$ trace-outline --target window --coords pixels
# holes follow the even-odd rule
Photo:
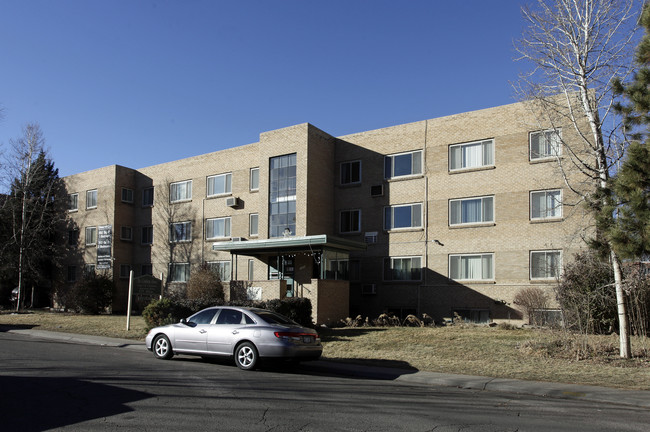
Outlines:
[[[387,156],[386,155],[384,161],[385,167],[385,178],[388,179],[407,176],[417,175],[422,173],[422,150]]]
[[[384,281],[417,281],[421,280],[422,269],[421,266],[421,257],[390,257],[384,259]]]
[[[153,244],[153,226],[143,226],[141,229],[141,243],[144,244]]]
[[[86,208],[89,209],[97,208],[97,190],[90,190],[86,192]]]
[[[152,264],[142,264],[141,267],[141,275],[153,275],[153,269]]]
[[[250,170],[249,183],[249,187],[250,191],[255,191],[259,190],[259,168],[257,167],[255,168],[251,168]]]
[[[249,281],[253,281],[254,279],[254,259],[249,259],[248,262],[248,279]]]
[[[451,226],[456,225],[483,223],[494,221],[494,197],[488,197],[470,198],[464,199],[450,200],[449,205],[449,223]]]
[[[494,140],[484,140],[475,142],[453,145],[449,146],[449,165],[450,171],[464,169],[475,168],[494,165]]]
[[[97,244],[97,227],[86,227],[85,230],[85,245],[88,246],[93,246]]]
[[[258,229],[259,215],[256,213],[254,213],[249,215],[249,235],[253,237],[258,236]]]
[[[279,237],[296,234],[296,190],[297,168],[297,155],[295,153],[286,155],[270,158],[269,187],[269,238]]]
[[[182,242],[191,241],[191,222],[187,221],[188,222],[184,222],[172,223],[170,226],[170,242]]]
[[[67,281],[70,282],[76,282],[77,274],[76,276],[77,270],[76,266],[68,266],[67,269]]]
[[[191,179],[186,181],[170,183],[170,203],[191,200],[192,196],[192,183]]]
[[[387,207],[385,209],[384,222],[384,230],[390,230],[408,228],[420,228],[422,225],[422,206],[420,202],[415,204],[398,205]]]
[[[547,251],[531,251],[530,256],[530,279],[555,279],[559,277],[561,266],[561,251],[557,250],[551,250]]]
[[[69,200],[68,207],[68,211],[77,211],[78,209],[78,199],[79,195],[78,193],[68,194]]]
[[[208,267],[218,276],[219,280],[225,282],[230,281],[231,277],[231,261],[215,261],[213,262],[208,262]]]
[[[454,280],[494,280],[494,275],[493,254],[479,254],[449,255],[449,277]]]
[[[561,155],[561,129],[556,130],[548,130],[530,133],[530,161],[534,160],[554,157]]]
[[[96,272],[96,265],[94,264],[85,264],[84,269],[85,274],[88,275],[94,275]]]
[[[148,187],[150,188],[145,188],[142,193],[142,206],[145,207],[152,207],[154,203],[154,188],[152,187]]]
[[[207,177],[207,196],[210,197],[228,194],[232,193],[232,173],[223,174]]]
[[[120,237],[122,240],[131,241],[132,239],[132,228],[128,226],[122,226],[121,228]]]
[[[68,230],[68,245],[72,246],[76,246],[78,244],[79,236],[79,231],[78,229]]]
[[[536,191],[530,193],[530,214],[531,220],[548,219],[556,219],[562,217],[561,190],[557,189],[557,190]]]
[[[206,220],[206,239],[222,238],[231,237],[231,217],[225,217],[223,218],[214,218]]]
[[[188,282],[190,275],[190,263],[171,263],[170,266],[170,272],[169,277],[171,282]]]
[[[340,181],[341,185],[356,184],[361,183],[361,161],[353,161],[341,163],[340,168]]]
[[[121,198],[122,202],[129,203],[133,203],[133,190],[131,189],[126,188],[122,188],[121,193]]]
[[[189,322],[196,324],[203,324],[205,325],[210,324],[215,315],[218,311],[218,309],[209,309],[200,312],[194,315],[188,319],[188,323]]]
[[[120,272],[119,277],[122,279],[128,279],[130,276],[131,267],[127,264],[121,264],[120,267]]]
[[[346,211],[340,211],[340,233],[357,233],[361,231],[361,210],[348,210]]]

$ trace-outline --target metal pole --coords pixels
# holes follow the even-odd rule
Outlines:
[[[133,279],[133,270],[130,270],[129,277],[129,285],[128,300],[127,313],[127,317],[126,330],[129,331],[130,329],[130,320],[132,305],[132,301]]]

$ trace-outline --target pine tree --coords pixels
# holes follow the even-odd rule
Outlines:
[[[637,258],[650,254],[650,58],[650,3],[644,6],[640,22],[646,31],[638,46],[635,59],[639,68],[630,83],[626,85],[617,82],[617,90],[626,100],[626,104],[618,104],[617,108],[623,115],[626,128],[630,133],[631,142],[628,149],[628,155],[614,181],[612,190],[618,207],[617,217],[609,229],[614,246],[623,257]]]

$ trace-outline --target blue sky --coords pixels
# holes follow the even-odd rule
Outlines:
[[[259,133],[306,122],[337,136],[515,102],[511,83],[526,65],[514,61],[513,40],[520,36],[523,24],[519,10],[525,0],[467,0],[459,1],[415,0],[241,1],[175,0],[0,0],[0,105],[4,110],[4,119],[0,121],[0,143],[6,152],[10,139],[20,137],[23,124],[38,121],[44,133],[49,152],[62,176],[115,164],[138,168],[259,141]]]

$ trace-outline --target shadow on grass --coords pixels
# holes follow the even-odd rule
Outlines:
[[[322,342],[330,342],[350,340],[352,338],[362,336],[367,334],[386,331],[386,328],[353,327],[349,328],[344,328],[331,329],[327,328],[319,328],[318,333]]]

